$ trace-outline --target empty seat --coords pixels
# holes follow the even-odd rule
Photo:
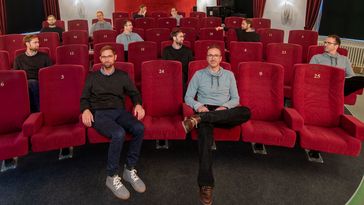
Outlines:
[[[202,18],[206,17],[206,13],[205,12],[193,11],[194,12],[190,12],[189,17],[193,17]]]
[[[138,18],[134,20],[134,27],[138,28],[142,28],[146,30],[147,29],[151,28],[155,28],[156,27],[156,23],[154,18],[147,17],[145,18]]]
[[[94,63],[100,63],[100,58],[99,58],[101,54],[100,53],[101,48],[107,45],[112,46],[116,51],[117,58],[116,60],[117,62],[121,62],[125,61],[124,56],[124,48],[123,44],[121,44],[113,42],[108,42],[106,43],[99,43],[94,45]]]
[[[41,152],[66,148],[70,148],[70,153],[72,156],[72,147],[85,144],[85,129],[80,119],[80,100],[85,78],[82,66],[76,65],[55,65],[39,70],[39,77],[40,107],[40,112],[30,115],[34,119],[33,123],[29,126],[31,137],[32,150],[35,152]],[[64,157],[60,152],[60,158]]]
[[[292,94],[292,86],[294,78],[294,65],[298,63],[302,63],[302,46],[301,46],[297,44],[281,43],[272,43],[267,45],[267,62],[276,63],[282,65],[284,69],[284,97],[289,98],[291,98]]]
[[[237,83],[240,99],[240,104],[249,108],[251,112],[251,117],[249,121],[241,125],[242,131],[242,140],[246,142],[257,143],[268,145],[291,147],[295,146],[296,138],[296,130],[300,130],[304,124],[298,112],[291,108],[284,108],[283,85],[284,87],[284,68],[280,65],[271,63],[259,62],[246,62],[239,64],[238,78]]]
[[[237,77],[238,75],[238,65],[240,62],[257,61],[261,61],[263,60],[262,56],[262,52],[263,46],[261,42],[231,42],[230,45],[230,60],[232,68],[232,70]]]
[[[65,22],[62,20],[56,20],[55,25],[57,26],[55,27],[63,28],[61,29],[65,30]],[[49,26],[49,25],[47,21],[43,21],[42,24],[42,28],[45,28]]]
[[[195,28],[196,31],[198,31],[200,27],[199,26],[199,22],[200,22],[199,18],[195,17],[188,17],[184,18],[181,18],[180,21],[180,27],[184,27]]]
[[[236,32],[234,28],[231,28],[227,30],[225,34],[226,40],[225,40],[227,48],[228,49],[230,49],[230,43],[233,41],[238,41],[237,35]]]
[[[160,28],[167,28],[171,30],[173,28],[177,26],[177,20],[174,18],[167,17],[163,17],[158,19],[157,20],[157,26]]]
[[[58,33],[54,32],[43,32],[45,33],[41,33],[37,34],[37,35],[39,39],[39,46],[42,47],[48,47],[49,49],[49,55],[53,63],[56,63],[56,49],[60,44],[59,37]]]
[[[73,30],[71,31],[63,32],[62,37],[63,41],[63,45],[76,44],[81,44],[88,45],[89,41],[89,37],[87,32],[86,31],[78,30]]]
[[[10,70],[10,66],[11,64],[9,58],[9,52],[4,50],[0,50],[0,70]]]
[[[214,28],[201,28],[200,31],[199,40],[219,40],[223,41],[224,40],[223,31],[224,30],[220,30],[218,31]]]
[[[308,61],[307,59],[308,47],[312,45],[317,45],[318,39],[318,32],[314,31],[306,30],[290,30],[289,34],[288,43],[292,43],[301,45],[303,50],[302,55],[302,61],[303,63],[307,63]]]
[[[119,33],[114,30],[96,30],[98,31],[94,31],[93,36],[93,43],[94,45],[99,43],[110,42],[116,42],[116,38],[118,34]]]
[[[307,150],[312,150],[340,154],[354,156],[358,156],[361,149],[361,142],[364,138],[364,124],[353,116],[343,114],[344,110],[344,98],[343,94],[345,74],[344,70],[329,66],[313,64],[299,64],[295,66],[295,78],[293,82],[293,92],[292,96],[293,108],[297,110],[304,120],[304,126],[299,132],[301,147]]]
[[[82,65],[84,69],[84,75],[86,76],[89,70],[89,55],[88,48],[86,45],[78,44],[69,44],[71,45],[67,45],[59,46],[56,51],[57,55],[57,64],[67,64]]]
[[[143,107],[144,107],[146,114],[143,120],[145,127],[144,139],[157,140],[182,140],[186,138],[186,135],[181,122],[183,118],[182,107],[182,65],[179,61],[161,60],[155,60],[142,63],[142,93]]]
[[[216,45],[219,47],[220,47],[223,62],[225,59],[225,45],[224,41],[212,40],[198,40],[197,42],[196,40],[194,47],[195,59],[197,60],[201,60],[206,59],[207,52],[208,48],[212,45]]]
[[[70,20],[67,22],[68,26],[68,31],[77,30],[82,30],[87,32],[88,34],[89,30],[88,25],[88,21],[83,19],[77,19],[75,20]]]
[[[161,51],[160,46],[161,42],[164,41],[168,40],[171,38],[170,35],[170,30],[166,28],[153,28],[145,30],[145,40],[148,41],[152,41],[157,43],[158,58],[159,57],[161,56],[160,49]]]
[[[225,27],[229,29],[230,28],[241,28],[241,26],[242,20],[245,18],[240,17],[236,17],[232,16],[230,17],[226,17],[224,21]]]
[[[28,118],[30,111],[27,79],[25,71],[15,70],[0,70],[0,111],[1,115],[0,120],[0,162],[3,161],[1,172],[5,171],[10,168],[15,168],[17,157],[25,156],[28,152],[29,129],[26,125],[35,119]],[[15,161],[14,166],[7,166],[3,160],[11,159],[12,157]]]
[[[219,26],[221,26],[222,22],[222,21],[221,17],[205,17],[200,19],[200,28],[215,28]]]
[[[252,18],[252,27],[256,30],[262,28],[271,28],[271,21],[270,19],[260,18]]]
[[[115,24],[115,20],[119,18],[129,18],[129,13],[127,12],[116,11],[112,13],[113,24]]]
[[[263,58],[266,59],[266,48],[269,43],[283,43],[284,37],[284,30],[278,29],[264,28],[260,28],[262,29],[258,29],[257,32],[260,36],[260,42],[262,42],[263,46]]]
[[[2,46],[1,50],[5,50],[8,51],[9,55],[10,67],[12,67],[15,58],[14,53],[16,50],[24,48],[25,46],[23,43],[23,41],[24,35],[18,34],[6,34],[8,35],[4,35],[0,36],[0,45]]]
[[[170,14],[164,11],[153,11],[147,14],[149,18],[150,17],[154,18],[158,19],[156,18],[168,17],[169,15]]]

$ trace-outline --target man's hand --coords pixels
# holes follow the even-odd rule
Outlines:
[[[200,112],[198,113],[203,112],[209,112],[208,108],[203,105],[201,106],[197,109],[197,112]]]
[[[221,106],[217,108],[216,107],[215,111],[224,110],[228,109],[227,108],[223,106]]]
[[[136,116],[138,120],[140,120],[144,118],[145,114],[145,112],[142,106],[138,104],[138,105],[135,106],[134,111],[134,116]]]
[[[83,111],[82,116],[82,121],[85,126],[90,127],[92,126],[92,122],[94,122],[94,119],[92,114],[90,110],[88,109],[87,109]]]
[[[223,27],[220,26],[215,28],[217,30],[215,31],[223,30]]]

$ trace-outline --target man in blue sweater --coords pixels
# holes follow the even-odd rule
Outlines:
[[[224,69],[219,65],[222,59],[220,47],[212,46],[207,50],[207,59],[209,66],[196,72],[190,82],[185,97],[185,102],[196,111],[196,114],[188,118],[182,122],[184,128],[187,133],[198,125],[199,166],[198,180],[198,184],[200,188],[200,201],[204,204],[212,204],[212,192],[214,184],[214,179],[212,169],[212,152],[211,148],[213,143],[213,127],[229,128],[239,125],[250,119],[250,110],[246,107],[239,106],[239,97],[235,78],[232,72]],[[197,100],[194,99],[197,93]]]

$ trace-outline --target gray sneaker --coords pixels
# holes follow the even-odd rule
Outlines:
[[[136,169],[128,170],[125,166],[123,174],[123,179],[131,184],[135,191],[141,193],[145,192],[146,188],[146,187],[143,181],[138,177]]]
[[[123,184],[122,185],[121,178],[117,175],[112,176],[114,177],[107,176],[106,181],[106,185],[114,194],[117,197],[124,200],[128,199],[130,197],[130,193]]]

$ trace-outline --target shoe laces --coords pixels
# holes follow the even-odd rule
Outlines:
[[[137,170],[133,169],[130,171],[130,176],[131,178],[134,182],[138,180],[139,180],[139,178],[136,173],[137,173]]]
[[[121,177],[120,177],[117,175],[113,177],[113,184],[116,188],[116,190],[117,190],[123,186],[123,184],[121,182]]]

